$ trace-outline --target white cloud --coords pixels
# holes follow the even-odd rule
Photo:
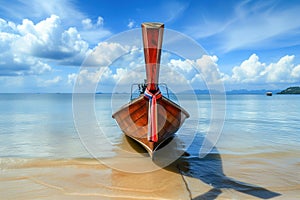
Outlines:
[[[189,79],[185,76],[185,74],[180,72],[180,71],[175,68],[172,68],[171,65],[167,65],[165,66],[161,66],[159,79],[159,83],[166,83],[170,89],[174,92],[179,92],[184,90],[188,90],[189,83]]]
[[[39,60],[32,59],[32,60],[31,64],[32,62],[30,69],[29,74],[42,74],[46,72],[48,72],[52,70],[51,66],[50,66],[46,63],[42,62]]]
[[[260,62],[259,58],[256,54],[252,54],[248,59],[242,62],[240,66],[237,66],[232,69],[232,76],[227,78],[226,82],[233,83],[288,83],[299,82],[300,72],[300,65],[295,66],[294,61],[295,55],[290,56],[288,55],[284,56],[278,60],[278,62],[268,64]]]
[[[16,34],[9,33],[5,32],[0,32],[0,52],[2,53],[10,50],[11,46],[12,43],[20,37]],[[0,25],[0,29],[1,31],[1,27]]]
[[[40,60],[30,56],[19,54],[13,54],[9,51],[0,54],[0,76],[15,76],[30,75],[34,75],[43,74],[43,73],[52,71],[52,70],[51,66],[44,62],[40,61]]]
[[[114,80],[119,84],[127,84],[138,83],[143,82],[143,81],[145,78],[145,70],[143,66],[141,66],[136,68],[130,69],[124,69],[120,68],[116,70],[116,74],[113,75]]]
[[[93,29],[102,28],[102,27],[104,23],[104,19],[100,16],[99,15],[97,21],[94,25],[91,19],[89,18],[83,19],[81,22],[83,26],[84,29]]]
[[[104,21],[103,17],[99,16],[98,15],[97,21],[94,21],[93,23],[92,19],[88,18],[83,19],[81,22],[83,28],[84,29],[79,31],[82,38],[86,41],[93,45],[98,43],[99,42],[104,38],[112,34],[111,33],[109,30],[108,30],[104,28]]]
[[[77,76],[78,85],[82,85],[86,84],[97,83],[100,75],[102,74],[100,70],[96,71],[92,71],[91,73],[88,69],[84,69],[82,70],[81,70],[79,74]],[[102,69],[104,68],[99,68]],[[72,78],[74,77],[69,77]]]
[[[0,3],[0,9],[8,16],[21,20],[25,18],[33,19],[36,21],[43,19],[51,15],[55,15],[60,16],[66,26],[72,26],[78,22],[85,18],[85,15],[76,8],[76,5],[74,5],[74,1],[70,0],[56,0],[46,1],[34,0],[28,1],[24,0],[20,0],[12,3],[11,1],[4,1]]]
[[[222,73],[219,69],[217,56],[204,55],[200,58],[193,60],[174,59],[167,52],[162,55],[163,64],[161,65],[159,81],[167,83],[171,87],[178,91],[192,86],[197,89],[205,87],[212,89],[224,82],[231,85],[248,84],[257,84],[290,83],[299,81],[300,73],[300,65],[295,66],[294,61],[295,56],[284,56],[276,62],[268,64],[260,61],[259,57],[255,54],[253,54],[239,65],[234,67],[231,75]],[[128,89],[132,83],[136,83],[143,82],[145,76],[145,68],[142,54],[142,50],[135,47],[124,46],[118,43],[112,43],[102,42],[94,49],[86,63],[87,68],[79,73],[78,80],[80,84],[84,84],[85,81],[89,83],[97,84],[101,76],[100,85],[110,86],[110,92],[114,88],[119,91],[125,88],[124,85]],[[77,76],[74,74],[69,74],[68,79],[71,84]]]
[[[91,29],[93,27],[92,20],[88,18],[84,19],[81,21],[81,22],[83,26],[84,29]]]
[[[200,72],[202,75],[205,81],[209,84],[215,84],[221,81],[221,74],[217,65],[218,57],[216,56],[203,55],[201,58],[196,60],[196,65],[200,68]]]
[[[77,74],[73,73],[72,74],[68,74],[68,84],[73,85],[75,82],[77,78]]]
[[[23,20],[22,24],[17,26],[20,36],[18,40],[13,43],[13,49],[26,54],[37,57],[54,59],[58,59],[58,60],[71,57],[77,56],[78,54],[88,50],[88,44],[82,40],[76,28],[71,27],[66,30],[62,27],[60,18],[55,15],[51,15],[50,17],[35,24],[31,21],[27,19]]]
[[[45,81],[46,84],[56,84],[62,81],[62,77],[58,76],[55,77],[55,78],[48,80]]]
[[[5,1],[0,4],[0,10],[3,11],[3,16],[10,16],[10,18],[22,20],[25,19],[29,19],[33,21],[41,21],[46,18],[52,15],[58,16],[61,21],[60,25],[65,30],[71,27],[75,27],[80,34],[83,39],[93,45],[97,44],[100,40],[112,34],[110,31],[103,27],[104,21],[103,17],[99,16],[94,23],[93,20],[89,19],[87,15],[80,11],[77,6],[75,1],[71,0],[56,0],[46,1],[34,0],[28,1],[20,0],[20,1],[12,3],[9,1]]]
[[[191,65],[193,65],[192,61],[188,60],[184,60],[184,61],[180,59],[171,59],[169,63],[168,64],[169,66],[174,68],[180,71],[187,73],[191,72],[193,70],[193,66]]]
[[[73,83],[75,79],[77,79],[77,83],[81,86],[89,84],[95,84],[99,82],[99,79],[102,83],[109,84],[115,84],[121,81],[123,84],[125,80],[128,80],[129,74],[128,67],[134,67],[132,61],[135,61],[136,53],[136,47],[124,46],[118,43],[101,42],[93,49],[87,57],[83,64],[83,68],[81,70],[78,75],[72,74],[68,74],[68,83]],[[111,63],[118,61],[117,64],[126,65],[126,67],[119,66],[114,69],[111,69]],[[125,55],[128,56],[121,57]]]
[[[60,26],[65,30],[71,27],[76,27],[82,38],[86,41],[93,45],[97,44],[100,40],[112,34],[108,29],[103,27],[104,21],[103,17],[99,16],[94,22],[85,14],[79,10],[75,2],[71,0],[56,0],[46,1],[32,0],[30,1],[20,1],[13,3],[9,1],[0,3],[0,9],[4,17],[5,16],[9,16],[12,18],[17,18],[22,21],[24,18],[33,20],[34,21],[40,21],[52,15],[59,16],[61,22]]]
[[[103,66],[107,66],[110,64],[115,60],[121,55],[125,54],[125,53],[129,52],[131,47],[123,46],[118,43],[116,43],[100,42],[89,55],[83,65],[88,66],[97,66],[95,67]]]
[[[0,18],[0,27],[1,33],[14,33],[16,31],[16,27],[15,23],[9,21],[3,20],[5,19]]]
[[[97,23],[96,24],[99,28],[99,26],[103,26],[104,22],[104,19],[100,16],[98,16]]]
[[[242,62],[240,66],[237,66],[232,69],[233,74],[232,76],[232,80],[238,82],[254,82],[258,80],[265,72],[266,64],[259,61],[259,57],[255,54],[253,54],[246,60]]]
[[[184,83],[187,79],[189,84],[193,85],[194,88],[200,88],[208,86],[208,87],[217,85],[223,82],[229,86],[251,84],[255,85],[258,84],[262,85],[294,83],[299,83],[300,79],[300,65],[294,65],[295,55],[287,55],[282,57],[276,62],[268,64],[260,61],[259,57],[255,54],[252,54],[249,58],[245,60],[238,66],[233,67],[231,75],[222,73],[219,69],[217,56],[211,56],[205,55],[198,59],[194,60],[177,60],[173,59],[167,64],[174,70],[184,76],[181,78],[178,76],[172,74],[173,78],[179,83]],[[194,67],[198,68],[196,71]]]
[[[133,82],[139,82],[144,80],[145,73],[139,73],[141,65],[141,51],[135,47],[124,46],[118,43],[100,42],[88,56],[84,63],[83,62],[83,67],[77,76],[76,74],[68,74],[68,83],[71,84],[76,80],[80,91],[85,92],[84,87],[90,85],[99,83],[101,86],[110,87],[110,91],[115,87],[127,85],[127,90]]]
[[[213,85],[219,84],[222,80],[223,76],[223,74],[219,71],[217,62],[219,57],[215,56],[203,55],[202,57],[195,60],[190,60],[180,61],[181,65],[181,68],[188,70],[186,72],[192,71],[192,76],[189,80],[188,78],[190,84],[194,84],[194,85],[206,83],[206,84]]]
[[[34,0],[32,1],[21,1],[11,4],[5,2],[0,5],[0,9],[12,18],[19,18],[23,20],[19,24],[0,18],[0,75],[5,76],[12,76],[32,74],[40,74],[52,70],[50,65],[71,65],[79,66],[90,51],[88,42],[99,42],[102,38],[112,34],[103,27],[104,19],[100,16],[94,21],[88,18],[76,9],[72,1],[66,0],[59,1],[55,0],[48,2]]]
[[[292,83],[299,83],[300,79],[300,65],[294,65],[295,55],[287,55],[280,58],[277,62],[272,63],[268,63],[261,62],[259,58],[256,54],[252,54],[249,58],[245,60],[238,66],[233,67],[231,75],[222,73],[219,69],[217,56],[204,55],[200,58],[195,60],[189,60],[171,59],[168,65],[176,73],[166,72],[162,73],[162,78],[166,73],[172,79],[177,81],[177,85],[184,84],[188,79],[188,83],[197,89],[202,88],[207,86],[212,88],[223,83],[231,87],[234,86],[239,86],[247,84],[259,85],[268,85]],[[172,83],[172,80],[168,80],[168,82],[176,85],[176,83]],[[179,72],[182,76],[175,75]]]
[[[86,93],[97,92],[94,90],[98,87],[97,86],[99,83],[100,78],[102,79],[105,73],[107,73],[108,69],[107,67],[93,68],[95,67],[90,67],[81,69],[78,74],[69,74],[68,76],[68,80],[70,84],[74,85],[75,92],[78,93]],[[105,84],[110,86],[109,92],[110,90],[111,92],[111,85],[114,85],[109,82],[106,82]]]
[[[131,29],[132,28],[135,26],[135,21],[130,19],[128,24],[127,27]]]
[[[48,87],[52,85],[58,84],[59,83],[63,80],[61,76],[57,76],[52,79],[44,80],[39,78],[38,77],[37,82],[40,87]]]
[[[266,79],[267,82],[275,83],[273,82],[292,82],[294,81],[291,75],[292,71],[293,67],[294,69],[293,59],[294,61],[294,56],[289,56],[287,55],[283,57],[276,63],[272,63],[268,65],[265,71]]]
[[[88,48],[88,44],[83,40],[81,38],[76,28],[72,27],[65,30],[62,25],[59,17],[55,15],[51,15],[50,17],[35,24],[30,19],[24,19],[21,24],[16,25],[12,22],[7,21],[3,19],[0,19],[0,68],[0,74],[9,76],[16,75],[39,74],[49,71],[51,71],[51,67],[46,59],[51,59],[54,61],[68,65],[81,63],[89,49]]]
[[[294,67],[291,74],[293,78],[300,80],[300,65],[296,65],[298,66]]]

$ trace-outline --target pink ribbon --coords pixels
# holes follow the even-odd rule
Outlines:
[[[157,119],[158,121],[157,114],[157,99],[161,98],[162,96],[160,90],[156,90],[158,91],[154,94],[152,93],[147,89],[146,88],[144,95],[146,97],[149,99],[148,116],[148,140],[152,142],[157,142],[158,140],[158,126]]]

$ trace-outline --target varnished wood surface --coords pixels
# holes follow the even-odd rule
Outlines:
[[[189,114],[182,108],[178,105],[168,99],[164,97],[157,100],[158,108],[158,142],[149,142],[147,138],[148,130],[148,108],[149,104],[148,99],[142,95],[136,99],[125,105],[119,110],[113,114],[113,117],[117,122],[122,131],[128,136],[134,139],[143,145],[149,153],[151,157],[153,152],[157,149],[162,142],[173,136],[176,131],[180,128],[185,119],[189,117]]]

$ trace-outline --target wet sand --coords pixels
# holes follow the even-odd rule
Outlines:
[[[0,166],[1,170],[0,183],[0,198],[8,200],[45,199],[93,199],[116,200],[143,199],[147,200],[164,199],[172,200],[177,199],[187,200],[192,199],[196,200],[202,199],[300,199],[300,178],[299,174],[300,160],[300,152],[286,153],[271,153],[252,155],[220,155],[215,149],[212,153],[201,159],[195,155],[187,153],[181,156],[177,161],[166,167],[148,173],[130,173],[113,169],[101,163],[95,159],[32,159],[10,158],[1,158]],[[135,167],[135,161],[128,157],[127,162],[128,166]],[[153,161],[158,167],[161,162],[159,155]],[[124,164],[124,161],[111,158],[115,164]]]
[[[61,160],[23,160],[23,164],[17,168],[1,169],[0,188],[0,193],[3,199],[129,199],[189,199],[189,194],[185,188],[185,185],[180,175],[166,170],[160,170],[155,172],[142,174],[125,173],[113,170],[101,164],[96,160],[71,160],[67,161]],[[17,160],[1,161],[4,162],[21,162]]]
[[[181,165],[173,166],[153,172],[137,174],[117,171],[109,168],[95,160],[89,160],[85,159],[77,160],[54,160],[10,159],[6,158],[1,160],[2,164],[0,183],[0,190],[1,198],[9,200],[10,199],[107,199],[111,200],[124,199],[154,199],[219,199],[266,199],[274,197],[274,199],[295,199],[299,198],[300,187],[298,178],[297,182],[292,181],[297,174],[290,173],[290,177],[282,177],[271,167],[259,170],[252,168],[253,162],[247,169],[238,163],[235,158],[227,158],[227,163],[222,167],[227,176],[216,173],[213,175],[209,173],[210,167],[201,171],[206,171],[210,177],[201,174],[188,174],[192,172],[185,169],[192,168],[191,163],[181,163]],[[8,168],[3,167],[5,162]]]

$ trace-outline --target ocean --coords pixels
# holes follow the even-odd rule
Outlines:
[[[85,106],[84,98],[80,108],[75,112],[82,112],[88,126],[95,126],[95,132],[81,132],[80,125],[74,118],[74,107],[72,94],[0,94],[0,199],[137,199],[300,199],[300,95],[227,95],[224,102],[224,119],[221,114],[217,125],[220,131],[211,143],[216,145],[204,157],[200,155],[201,146],[211,127],[212,117],[219,117],[212,113],[211,97],[207,95],[193,95],[181,94],[174,99],[191,114],[177,134],[171,149],[151,160],[144,149],[134,142],[124,136],[111,115],[122,105],[129,101],[130,94],[95,94],[93,112],[97,123],[89,124],[89,116],[84,115]]]

